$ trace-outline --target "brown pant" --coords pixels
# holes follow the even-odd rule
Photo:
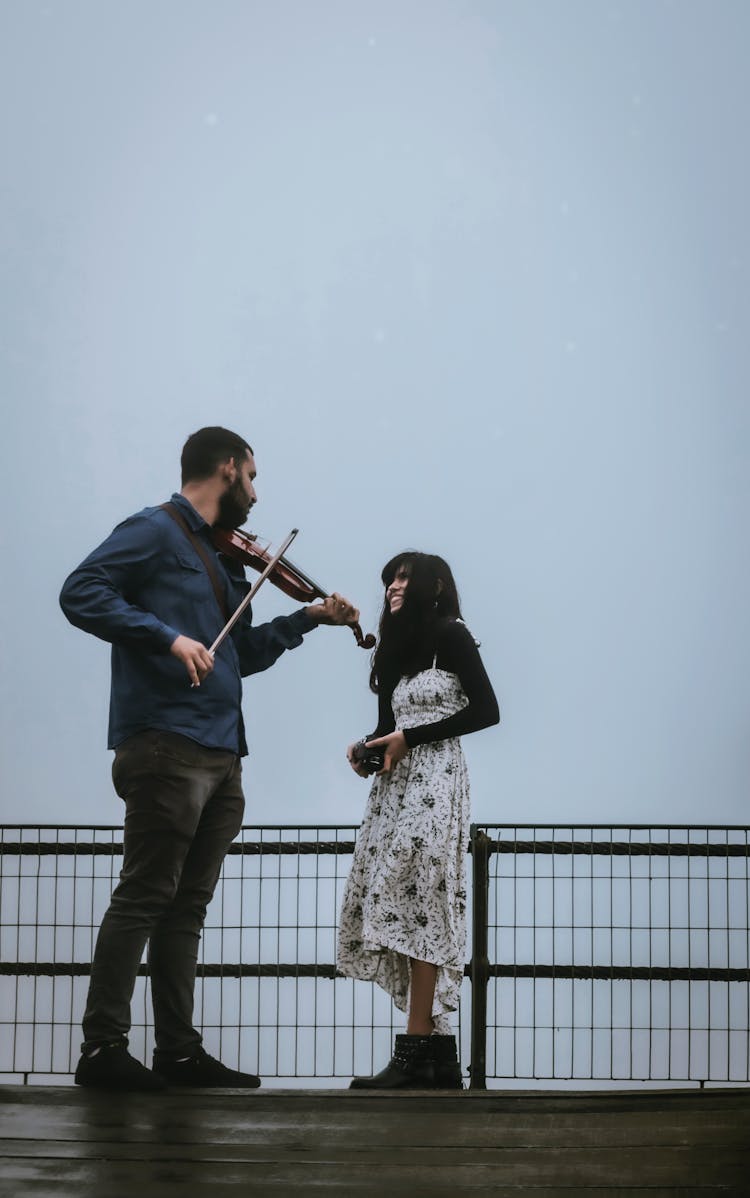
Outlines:
[[[147,942],[157,1051],[174,1056],[189,1055],[202,1041],[193,1024],[193,997],[200,935],[227,849],[241,827],[244,809],[240,758],[231,752],[206,748],[179,734],[150,730],[132,736],[117,749],[112,769],[115,789],[125,803],[123,869],[97,937],[83,1028],[85,1048],[125,1039],[130,1029],[130,1005],[138,968]]]

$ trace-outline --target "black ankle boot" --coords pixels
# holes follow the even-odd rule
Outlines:
[[[348,1088],[361,1089],[434,1089],[434,1070],[431,1046],[432,1036],[398,1034],[396,1037],[393,1055],[388,1065],[379,1073],[371,1077],[355,1077]]]
[[[433,1034],[430,1038],[434,1070],[434,1087],[440,1089],[463,1089],[463,1083],[455,1036]]]

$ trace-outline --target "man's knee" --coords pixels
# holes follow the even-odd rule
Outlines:
[[[113,892],[108,913],[127,920],[154,922],[162,917],[172,905],[178,892],[181,870],[176,868],[155,869],[152,863],[149,869],[135,867],[122,871],[120,882]]]

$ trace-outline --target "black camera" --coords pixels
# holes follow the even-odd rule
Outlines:
[[[364,739],[355,745],[352,751],[353,760],[362,767],[368,775],[373,774],[383,769],[385,757],[385,750],[383,746],[378,746],[367,748]]]

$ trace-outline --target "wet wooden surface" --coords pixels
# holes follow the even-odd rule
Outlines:
[[[639,1198],[687,1195],[750,1196],[750,1089],[602,1092],[548,1092],[506,1091],[375,1095],[345,1090],[187,1091],[153,1095],[110,1095],[68,1087],[0,1086],[0,1195],[40,1198],[191,1198],[195,1195],[257,1194],[273,1198],[305,1192],[373,1198],[467,1193],[506,1196]]]

